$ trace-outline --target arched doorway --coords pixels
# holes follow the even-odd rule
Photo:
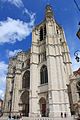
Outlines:
[[[29,91],[24,91],[22,94],[20,100],[21,98],[21,104],[22,102],[21,106],[22,108],[21,112],[23,116],[27,116],[28,118],[29,114]]]
[[[39,101],[40,107],[41,116],[44,117],[46,116],[46,102],[45,98],[42,97]]]

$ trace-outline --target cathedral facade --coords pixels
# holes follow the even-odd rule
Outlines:
[[[61,112],[66,113],[69,117],[70,115],[70,107],[68,93],[69,77],[72,73],[70,57],[70,53],[68,47],[62,27],[58,24],[54,18],[54,14],[50,5],[46,5],[45,15],[45,19],[38,25],[33,29],[32,34],[32,44],[31,49],[27,52],[19,52],[15,57],[11,58],[10,58],[8,70],[6,87],[6,91],[4,103],[4,111],[5,115],[10,113],[15,115],[17,114],[21,114],[24,116],[42,116],[57,117],[61,116]]]

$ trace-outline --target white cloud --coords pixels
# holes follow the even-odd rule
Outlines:
[[[23,12],[23,13],[27,13],[25,14],[29,15],[30,19],[31,19],[29,25],[32,26],[33,26],[33,25],[35,21],[34,17],[35,19],[35,13],[31,13],[28,11],[29,10],[25,8]]]
[[[24,6],[22,0],[0,0],[0,1],[5,2],[10,2],[10,3],[15,5],[15,6],[19,7],[23,6],[23,11],[22,9],[23,13],[27,14],[30,18],[30,22],[24,22],[18,19],[16,20],[9,17],[8,16],[7,20],[3,21],[0,21],[0,31],[2,31],[0,34],[0,44],[7,43],[15,43],[18,39],[18,41],[22,41],[24,39],[29,35],[30,35],[30,34],[32,31],[33,25],[34,27],[35,17],[35,13],[30,13]]]
[[[30,18],[30,22],[25,22],[21,21],[18,19],[16,20],[8,17],[6,21],[0,21],[0,32],[1,30],[0,35],[0,44],[7,43],[15,43],[17,41],[21,41],[27,37],[28,36],[29,36],[32,31],[32,29],[34,25],[35,18],[35,14],[33,13],[34,14],[30,14],[28,11],[28,14]]]
[[[7,70],[8,65],[2,61],[0,63],[0,87],[4,82],[5,84],[5,81]]]
[[[17,53],[23,51],[20,49],[12,51],[7,50],[7,53],[8,57],[12,57],[17,55]]]
[[[8,66],[5,62],[1,61],[0,64],[0,98],[3,98],[4,97],[4,93],[6,81],[6,77],[7,69]]]
[[[4,99],[4,91],[2,90],[0,90],[0,98],[3,99]]]
[[[16,6],[17,7],[23,7],[24,5],[22,1],[23,0],[0,0],[3,2],[8,2]]]

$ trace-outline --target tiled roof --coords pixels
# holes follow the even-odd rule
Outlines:
[[[78,75],[80,75],[80,67],[78,70],[73,72],[75,76]]]

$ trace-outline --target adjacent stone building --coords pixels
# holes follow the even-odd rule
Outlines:
[[[1,117],[3,113],[2,114],[3,110],[3,101],[4,100],[0,99],[0,117]]]
[[[68,47],[62,27],[58,24],[54,18],[54,14],[50,5],[47,5],[46,8],[45,13],[45,17],[43,21],[33,29],[32,34],[32,44],[31,49],[27,52],[21,52],[19,53],[14,57],[10,59],[9,64],[7,78],[6,92],[5,97],[4,108],[4,112],[8,114],[9,113],[16,114],[20,114],[20,113],[24,116],[43,116],[56,117],[60,117],[62,112],[67,114],[67,116],[70,116],[70,108],[69,101],[68,90],[67,86],[69,85],[69,75],[72,75],[70,55]]]
[[[4,100],[0,99],[0,111],[2,111],[3,107],[3,101]]]
[[[80,68],[76,71],[74,71],[72,76],[70,76],[70,80],[69,89],[69,95],[70,101],[71,113],[77,115],[79,115],[80,113]]]

